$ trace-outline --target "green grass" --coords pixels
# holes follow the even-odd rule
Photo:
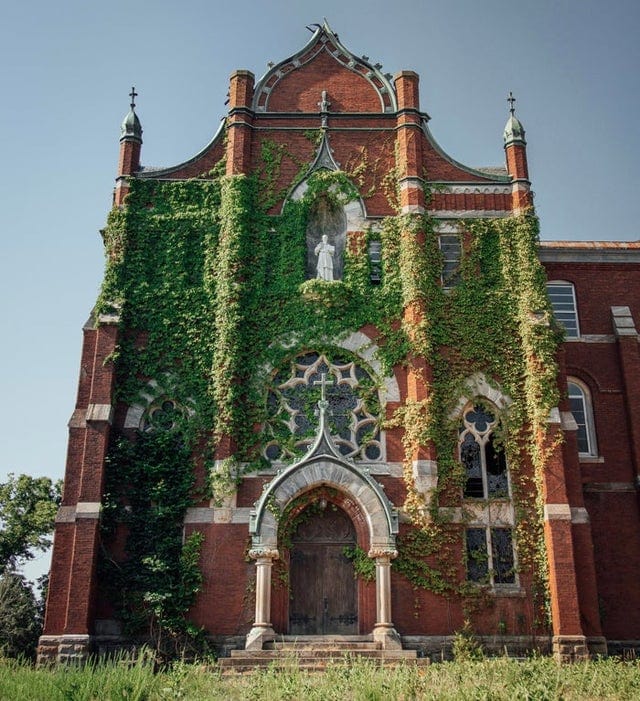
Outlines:
[[[382,670],[363,661],[352,665],[333,664],[323,673],[306,673],[293,668],[282,670],[269,669],[238,676],[224,676],[201,665],[176,664],[170,671],[154,674],[151,663],[143,660],[131,665],[123,661],[77,667],[37,669],[26,663],[0,659],[0,700],[5,701],[150,701],[177,699],[205,701],[210,699],[279,701],[284,699],[378,701],[418,699],[493,700],[571,700],[640,699],[640,663],[610,659],[560,666],[548,657],[519,662],[502,657],[478,662],[445,662],[422,668],[404,667]]]

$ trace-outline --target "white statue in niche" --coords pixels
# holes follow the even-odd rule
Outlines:
[[[315,253],[318,257],[317,268],[317,278],[328,281],[333,281],[333,258],[335,251],[335,247],[328,243],[328,236],[323,233],[321,242],[315,247]]]

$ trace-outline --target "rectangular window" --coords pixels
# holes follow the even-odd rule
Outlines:
[[[491,528],[490,533],[492,549],[492,566],[493,582],[496,584],[515,584],[514,556],[512,538],[512,531],[508,528]]]
[[[515,584],[515,565],[512,532],[512,528],[470,528],[466,530],[467,579],[473,582],[498,585],[505,584]]]
[[[460,265],[462,252],[461,239],[458,234],[443,234],[439,236],[439,247],[442,253],[443,259],[443,268],[441,278],[443,289],[451,289],[457,285],[460,281]]]
[[[575,292],[573,284],[562,282],[551,282],[547,284],[547,290],[552,306],[555,319],[565,330],[567,338],[578,338],[580,334],[579,330]]]
[[[471,528],[466,530],[467,566],[467,579],[474,582],[485,583],[489,583],[489,563],[486,539],[486,530],[483,528]]]

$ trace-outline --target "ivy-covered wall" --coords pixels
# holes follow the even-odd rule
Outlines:
[[[263,143],[263,168],[254,175],[225,176],[214,170],[208,178],[175,182],[132,179],[125,208],[113,211],[104,234],[108,263],[97,311],[120,310],[121,340],[117,353],[117,400],[122,407],[148,403],[149,381],[157,382],[157,397],[170,399],[182,410],[165,430],[178,447],[172,454],[170,474],[179,475],[180,494],[157,453],[168,438],[153,428],[113,441],[107,475],[105,542],[121,520],[130,528],[121,554],[144,563],[148,577],[128,576],[120,564],[120,610],[148,610],[152,603],[172,601],[171,616],[153,608],[154,621],[180,618],[194,601],[199,587],[195,538],[181,545],[182,519],[189,504],[209,497],[195,491],[194,468],[197,464],[212,481],[197,486],[224,495],[245,475],[264,466],[260,429],[266,418],[266,397],[271,375],[297,354],[311,350],[331,356],[339,340],[369,324],[377,330],[378,359],[386,375],[411,365],[416,357],[427,363],[427,398],[419,403],[406,400],[384,428],[404,438],[406,501],[401,506],[411,527],[404,534],[395,568],[413,586],[441,595],[476,600],[478,590],[459,577],[464,560],[459,527],[451,523],[445,507],[459,506],[464,477],[457,455],[458,417],[452,414],[470,376],[480,372],[513,400],[502,418],[500,440],[508,458],[516,514],[519,567],[545,586],[545,559],[541,526],[541,476],[546,457],[542,448],[549,411],[557,402],[555,351],[557,342],[537,253],[538,223],[532,212],[513,217],[459,222],[463,245],[460,283],[451,291],[441,289],[442,262],[436,223],[429,215],[396,215],[348,236],[342,281],[305,280],[307,224],[318,208],[341,208],[358,197],[357,174],[319,170],[309,176],[303,197],[287,201],[280,215],[267,214],[282,193],[272,192],[282,150]],[[438,485],[428,499],[415,489],[411,462],[419,446],[432,446],[438,461]],[[368,242],[381,241],[381,284],[371,284]],[[213,470],[215,456],[231,458]],[[421,311],[413,317],[403,313],[412,306]]]

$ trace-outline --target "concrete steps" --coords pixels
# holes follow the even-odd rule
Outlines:
[[[424,666],[430,663],[427,658],[418,658],[415,650],[384,650],[379,643],[373,642],[369,636],[283,636],[276,641],[266,644],[264,650],[232,650],[230,657],[219,659],[218,664],[223,673],[241,673],[263,668],[296,669],[308,671],[324,671],[329,664],[338,664],[349,665],[358,660],[364,660],[376,666],[393,667],[404,664]]]

